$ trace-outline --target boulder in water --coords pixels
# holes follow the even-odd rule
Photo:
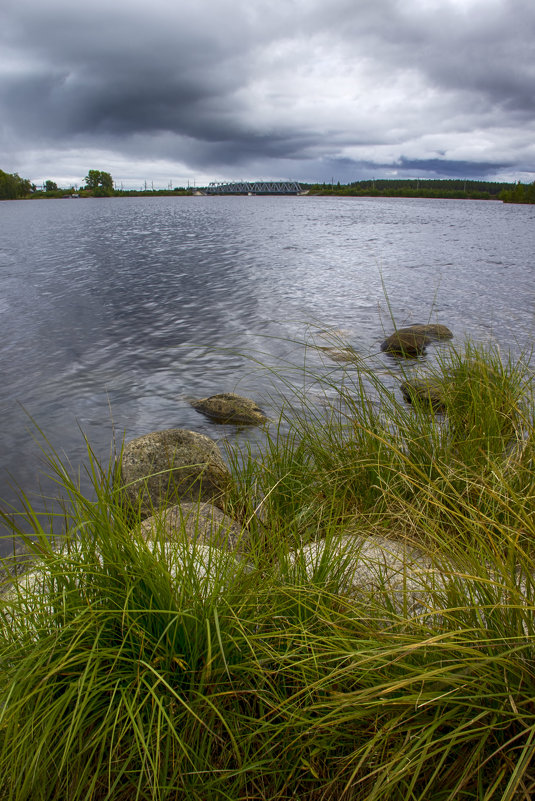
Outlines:
[[[448,327],[438,324],[416,324],[400,330],[406,331],[410,331],[428,336],[432,341],[441,341],[453,338],[453,333]]]
[[[425,334],[405,329],[399,329],[387,338],[381,345],[381,350],[389,354],[407,357],[416,357],[423,354],[427,345],[433,340]]]
[[[221,507],[230,484],[231,477],[217,444],[207,436],[183,429],[168,429],[147,434],[128,442],[124,447],[121,465],[121,474],[124,493],[127,499],[143,518],[153,515],[155,510],[183,501],[198,502],[210,502]]]
[[[413,357],[423,354],[427,345],[434,341],[440,341],[452,338],[453,335],[450,329],[443,325],[435,324],[417,324],[410,326],[398,329],[385,340],[381,345],[381,350],[387,353],[404,356]]]
[[[191,406],[197,411],[217,422],[241,425],[260,425],[267,421],[267,418],[254,400],[232,393],[221,393],[205,398],[192,401]]]

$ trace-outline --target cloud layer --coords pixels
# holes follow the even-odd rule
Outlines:
[[[80,182],[90,167],[110,171],[117,182],[135,186],[145,179],[160,185],[244,178],[348,181],[368,177],[472,177],[531,180],[535,179],[535,4],[530,0],[309,0],[154,0],[149,4],[135,0],[84,0],[80,3],[64,0],[5,0],[0,33],[0,168],[40,182],[46,178]]]

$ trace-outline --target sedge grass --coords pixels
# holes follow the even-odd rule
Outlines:
[[[235,484],[226,509],[249,527],[249,561],[241,564],[213,553],[208,570],[201,570],[194,545],[171,553],[160,539],[147,543],[135,532],[135,510],[125,508],[114,467],[102,468],[88,451],[94,494],[88,500],[57,458],[51,455],[51,468],[66,497],[64,548],[55,550],[44,521],[26,504],[39,570],[10,589],[1,602],[0,689],[0,798],[12,800],[250,799],[453,800],[530,799],[535,792],[535,586],[534,511],[535,499],[533,405],[528,367],[501,360],[499,352],[468,347],[461,353],[446,351],[435,369],[448,388],[445,414],[436,415],[424,404],[409,407],[364,364],[323,376],[332,409],[320,412],[302,395],[267,432],[263,446],[228,453]],[[342,585],[350,553],[337,547],[341,533],[387,536],[419,546],[444,572],[446,581],[427,587],[426,602],[416,610],[393,599],[386,588],[345,594]],[[312,570],[287,552],[317,540],[326,546]]]

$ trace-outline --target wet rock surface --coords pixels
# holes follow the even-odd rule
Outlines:
[[[358,362],[361,358],[356,351],[349,347],[339,347],[341,348],[322,346],[318,346],[318,350],[333,360],[339,362]]]
[[[416,324],[400,330],[411,331],[418,334],[423,334],[434,341],[441,341],[453,338],[453,334],[451,330],[444,325],[436,324]]]
[[[381,343],[381,350],[389,354],[407,357],[416,357],[423,354],[427,345],[435,341],[440,341],[451,339],[453,335],[450,329],[445,326],[436,324],[423,325],[422,323],[398,329]]]
[[[433,339],[422,333],[415,332],[408,330],[402,330],[400,329],[388,337],[381,345],[381,351],[389,354],[407,357],[416,357],[423,354],[427,345],[431,343]]]

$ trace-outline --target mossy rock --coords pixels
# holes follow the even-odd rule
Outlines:
[[[140,532],[145,540],[162,538],[166,542],[187,540],[232,551],[238,549],[242,550],[246,540],[246,534],[237,523],[212,504],[182,503],[163,510],[159,513],[143,521],[140,527]]]
[[[408,332],[412,331],[417,334],[423,334],[434,341],[444,341],[453,338],[453,333],[448,327],[438,324],[417,324],[398,330]]]
[[[413,358],[423,354],[427,345],[433,340],[424,333],[415,332],[411,330],[400,329],[388,337],[381,345],[381,350],[389,354]]]
[[[222,507],[231,482],[231,476],[216,443],[207,436],[183,429],[169,429],[146,434],[125,444],[121,464],[121,478],[126,498],[135,511],[145,518],[154,514],[155,510],[185,501],[194,502],[210,502]]]
[[[203,414],[215,422],[239,425],[261,425],[267,421],[267,417],[258,406],[254,400],[232,393],[221,393],[205,398],[192,401],[191,406],[197,411]]]

